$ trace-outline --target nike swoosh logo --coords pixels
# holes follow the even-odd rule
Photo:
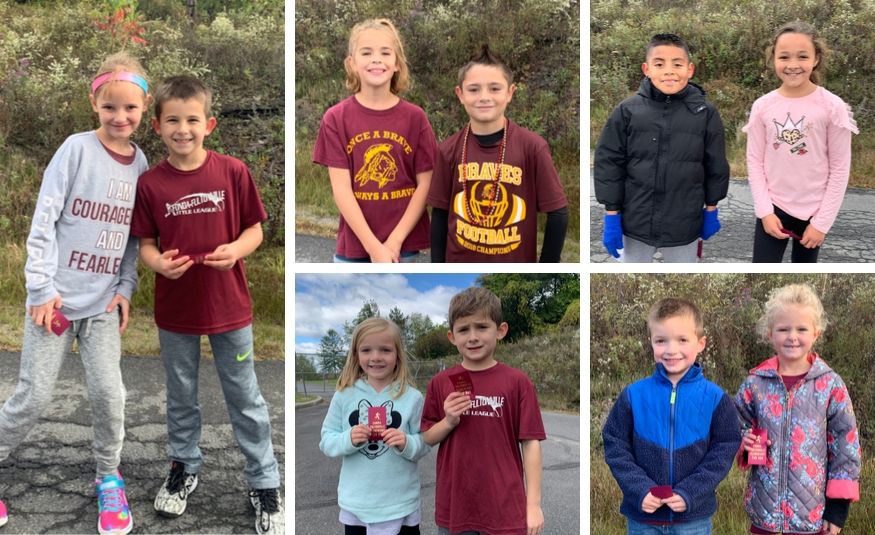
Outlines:
[[[239,363],[245,360],[251,355],[252,351],[252,349],[251,349],[244,354],[243,355],[239,354],[236,355],[236,359]]]

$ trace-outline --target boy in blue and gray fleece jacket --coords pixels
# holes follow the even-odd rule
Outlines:
[[[658,533],[710,533],[712,516],[717,508],[715,488],[728,473],[741,441],[739,427],[732,399],[718,386],[703,377],[701,366],[694,362],[706,343],[701,315],[695,304],[681,299],[667,298],[654,304],[647,317],[656,368],[653,375],[629,385],[621,392],[610,413],[603,430],[606,461],[624,494],[620,512],[627,517],[629,534],[646,533],[648,526],[665,526],[669,529]]]

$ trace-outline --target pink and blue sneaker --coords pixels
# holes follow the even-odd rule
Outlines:
[[[2,526],[6,524],[8,519],[8,516],[6,507],[3,501],[1,499],[0,502],[0,526]]]
[[[99,512],[98,525],[98,531],[101,535],[118,534],[127,534],[133,529],[133,522],[126,498],[124,481],[120,473],[116,472],[115,474],[109,475],[95,481]]]

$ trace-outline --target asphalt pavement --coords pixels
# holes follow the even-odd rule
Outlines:
[[[875,191],[849,187],[837,218],[822,247],[818,258],[818,262],[875,262]],[[704,242],[701,262],[721,263],[726,262],[750,263],[752,259],[755,218],[751,193],[747,181],[732,179],[727,198],[718,204],[721,229],[716,235]],[[592,176],[590,176],[590,261],[596,263],[613,262],[617,261],[607,253],[602,243],[604,207],[596,202]],[[789,243],[783,260],[789,263],[791,247]]]
[[[341,459],[326,457],[319,449],[320,431],[332,393],[318,393],[324,397],[324,403],[296,408],[295,429],[295,535],[322,535],[342,532],[338,519],[337,490]],[[544,535],[564,535],[580,533],[580,419],[579,415],[541,412],[548,438],[542,442],[543,466],[542,489],[542,507],[545,518]],[[421,485],[422,521],[420,527],[422,535],[437,535],[437,529],[434,522],[434,503],[437,448],[433,448],[431,452],[420,460],[418,465]]]
[[[295,233],[295,263],[329,263],[333,262],[333,257],[336,246],[336,239],[320,237]],[[420,253],[414,260],[415,263],[430,263],[430,254],[427,250]]]
[[[200,446],[205,459],[197,490],[191,495],[185,515],[177,519],[160,518],[152,507],[154,497],[169,468],[166,457],[165,376],[161,360],[156,357],[123,357],[121,363],[127,393],[126,412],[126,433],[120,468],[126,483],[126,494],[134,520],[133,534],[158,533],[255,533],[254,518],[248,499],[248,488],[242,474],[244,459],[233,436],[215,369],[211,360],[202,360],[200,370],[199,395],[203,424]],[[65,358],[50,406],[22,444],[0,466],[0,495],[9,510],[9,521],[0,531],[0,535],[31,533],[96,533],[97,507],[93,483],[95,466],[91,448],[91,420],[83,367],[78,355],[72,354]],[[267,401],[272,425],[274,450],[283,476],[285,446],[284,361],[257,361],[255,365],[262,394]],[[18,379],[19,353],[0,353],[0,400],[5,400],[13,393]]]

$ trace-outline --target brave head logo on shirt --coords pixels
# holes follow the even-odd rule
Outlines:
[[[348,419],[350,425],[355,426],[361,423],[367,423],[368,417],[368,407],[374,406],[366,399],[361,399],[358,403],[357,409],[350,413]],[[367,446],[358,449],[357,451],[372,460],[387,452],[388,448],[382,440],[377,441],[369,441]],[[391,428],[400,429],[402,418],[400,413],[393,410],[394,404],[392,400],[384,401],[380,406],[386,407],[386,413],[387,417],[386,428]]]
[[[215,213],[224,211],[225,207],[225,190],[218,190],[210,192],[193,193],[182,197],[173,203],[165,203],[166,210],[165,217],[176,216],[183,216],[206,213]]]
[[[778,150],[782,144],[786,144],[791,147],[790,152],[797,155],[803,155],[807,153],[805,142],[799,143],[805,136],[804,132],[805,128],[804,121],[806,116],[802,116],[798,121],[794,122],[791,117],[789,111],[783,124],[774,119],[773,122],[776,127],[776,140],[773,144],[773,149]]]
[[[381,143],[372,146],[365,152],[364,159],[364,164],[355,175],[355,182],[360,186],[364,186],[371,181],[376,182],[379,188],[383,188],[387,183],[395,181],[398,171],[398,167],[391,153],[392,146],[387,143]]]

